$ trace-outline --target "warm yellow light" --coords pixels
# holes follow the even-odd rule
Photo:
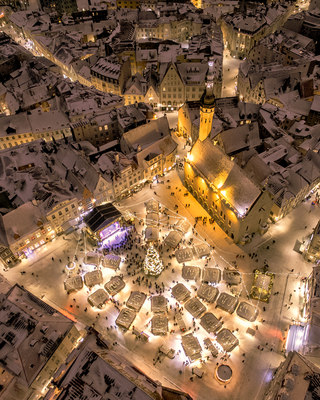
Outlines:
[[[219,189],[222,187],[223,183],[219,183],[217,186],[218,190]]]
[[[192,157],[191,153],[187,153],[187,158],[189,161],[193,161],[193,155]]]
[[[222,190],[221,193],[223,196],[226,196],[226,191],[224,190]]]

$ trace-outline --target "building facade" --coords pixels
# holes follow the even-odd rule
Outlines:
[[[225,15],[221,19],[221,27],[224,37],[225,43],[230,51],[231,56],[242,58],[246,56],[249,52],[259,41],[261,39],[281,27],[294,11],[294,4],[282,3],[274,4],[270,7],[266,7],[263,5],[255,5],[251,4],[247,7],[244,2],[242,2],[240,8],[236,9],[234,13]]]
[[[272,203],[270,194],[253,183],[236,164],[227,157],[220,148],[211,142],[210,135],[215,107],[215,97],[213,93],[213,65],[209,63],[209,68],[206,80],[206,90],[200,101],[200,117],[199,138],[193,146],[185,161],[185,184],[187,188],[215,221],[236,243],[243,243],[253,234],[258,231],[262,225],[267,223]]]

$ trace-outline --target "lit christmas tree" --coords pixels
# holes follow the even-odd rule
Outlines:
[[[143,266],[144,266],[144,273],[148,275],[158,276],[163,271],[164,267],[162,262],[160,259],[159,254],[155,248],[152,245],[148,248],[147,253]]]

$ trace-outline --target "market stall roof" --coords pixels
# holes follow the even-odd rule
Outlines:
[[[184,308],[195,318],[199,318],[206,310],[206,308],[200,300],[195,297],[193,298],[192,298],[186,302]]]
[[[103,282],[103,276],[101,270],[96,270],[86,273],[84,276],[84,281],[85,285],[89,287],[92,286],[100,284],[104,283]]]
[[[245,302],[241,302],[238,307],[236,312],[238,316],[247,320],[251,322],[254,322],[256,319],[259,313],[259,310],[251,304]]]
[[[136,313],[132,310],[128,308],[125,308],[121,309],[120,313],[117,318],[115,322],[118,326],[120,326],[125,329],[129,329],[134,320],[136,316]]]
[[[65,289],[67,291],[77,290],[81,290],[83,287],[83,281],[81,276],[79,275],[75,275],[77,276],[73,276],[66,279],[64,283]]]
[[[175,255],[178,263],[184,263],[193,260],[193,252],[191,248],[184,248],[175,251]]]
[[[172,287],[172,294],[177,301],[181,302],[185,301],[189,298],[191,293],[182,283],[179,283]]]
[[[128,307],[136,311],[137,312],[140,310],[144,303],[147,297],[147,296],[145,293],[137,291],[132,291],[126,303],[127,307]]]
[[[210,312],[206,313],[200,318],[200,325],[209,333],[215,333],[221,329],[222,325],[218,318],[216,318],[214,314]]]
[[[108,254],[102,258],[102,266],[108,268],[115,270],[116,270],[120,267],[121,257],[116,255]]]
[[[238,298],[235,297],[225,292],[224,292],[219,295],[216,305],[225,311],[229,312],[231,314],[234,312],[237,306],[239,301]]]
[[[97,232],[109,225],[119,218],[123,214],[111,203],[105,203],[107,204],[97,206],[87,215],[83,219],[86,224],[93,233]]]
[[[152,296],[151,301],[151,311],[154,313],[163,313],[167,311],[167,299],[163,296],[159,295],[161,296]]]
[[[113,296],[120,292],[126,285],[126,283],[118,276],[113,276],[104,286],[105,290],[112,296]]]
[[[239,345],[239,341],[236,336],[233,335],[229,329],[224,328],[217,334],[216,341],[222,348],[223,350],[227,352],[231,352],[233,349]]]
[[[268,290],[271,279],[271,276],[263,274],[259,274],[256,280],[256,285],[254,285],[258,288],[260,288],[267,291]]]
[[[210,303],[213,303],[216,299],[219,294],[219,289],[206,283],[202,283],[197,292],[197,296],[200,298],[201,298]]]
[[[201,270],[199,267],[193,266],[183,266],[182,269],[182,278],[186,280],[194,280],[196,281],[200,279],[201,274]]]
[[[214,357],[216,357],[218,355],[218,351],[212,342],[210,338],[206,338],[205,340],[204,338],[204,344],[207,349],[211,352]]]
[[[180,313],[176,313],[178,314],[175,314],[174,319],[175,321],[178,325],[181,331],[186,331],[186,325],[184,319],[183,319],[181,314]]]
[[[178,230],[179,231],[184,235],[187,233],[190,228],[190,223],[185,219],[181,219],[174,225],[174,229]]]
[[[194,337],[192,333],[190,333],[183,336],[182,337],[182,346],[184,351],[186,355],[190,360],[191,362],[201,358],[201,353],[202,349],[198,340],[196,337]]]
[[[148,213],[152,213],[153,212],[158,213],[159,211],[159,202],[157,200],[151,199],[145,203],[146,208],[146,212]]]
[[[145,240],[148,241],[157,241],[159,238],[159,229],[156,227],[150,226],[145,229]]]
[[[223,278],[227,284],[233,285],[237,285],[241,283],[241,275],[239,271],[235,270],[224,269],[223,272]]]
[[[161,314],[158,314],[154,315],[151,321],[151,331],[153,335],[157,336],[162,335],[166,335],[168,331],[168,319],[165,315]]]
[[[168,245],[174,248],[177,246],[182,239],[183,238],[183,234],[181,232],[175,231],[171,231],[168,235],[164,240],[164,244],[167,245]]]
[[[203,243],[195,246],[195,250],[198,258],[206,257],[210,255],[210,248],[207,244]]]
[[[89,295],[87,299],[89,303],[92,307],[101,307],[104,303],[108,301],[109,298],[107,292],[103,289],[99,289],[93,293],[90,295]]]
[[[84,262],[85,264],[98,266],[99,265],[101,261],[102,255],[101,253],[89,252],[85,254]]]
[[[159,223],[159,214],[154,212],[153,212],[146,214],[145,221],[147,226],[157,226]]]
[[[220,282],[221,278],[221,271],[219,268],[205,267],[204,269],[203,278],[203,282],[206,282],[215,284]]]

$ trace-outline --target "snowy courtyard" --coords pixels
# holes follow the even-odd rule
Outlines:
[[[70,235],[56,238],[52,243],[45,245],[16,267],[3,273],[4,277],[12,284],[17,282],[79,323],[79,329],[91,324],[112,343],[116,343],[118,350],[149,375],[165,384],[188,392],[196,399],[206,399],[208,388],[220,393],[220,398],[237,398],[247,394],[248,398],[259,398],[274,369],[283,359],[284,342],[290,322],[298,317],[300,279],[311,270],[311,264],[307,264],[299,254],[293,251],[295,241],[306,236],[320,216],[318,207],[309,213],[310,201],[302,204],[287,217],[271,227],[264,236],[257,235],[252,242],[241,248],[235,245],[216,224],[211,224],[209,216],[183,187],[176,170],[161,179],[169,182],[154,184],[151,190],[148,185],[140,192],[118,204],[120,211],[134,218],[134,225],[104,242],[104,246],[109,247],[109,253],[122,257],[119,270],[101,266],[102,284],[89,287],[84,284],[81,290],[67,294],[64,285],[68,273],[67,264],[75,259],[82,276],[101,268],[84,262],[95,249],[85,239],[81,245]],[[154,222],[146,220],[146,203],[152,198],[159,203],[159,240],[155,246],[163,263],[164,269],[158,277],[144,274],[142,266],[148,247],[145,239],[146,229]],[[251,322],[241,317],[241,308],[232,313],[232,305],[216,308],[217,296],[213,293],[213,301],[203,295],[195,297],[202,283],[205,268],[218,268],[221,272],[221,281],[214,286],[223,297],[235,299],[234,311],[240,302],[242,308],[260,312],[255,321]],[[265,259],[275,277],[269,304],[258,300],[248,299],[254,279],[253,269],[263,269]],[[110,300],[100,309],[89,304],[88,297],[105,286],[115,276],[124,282],[124,287],[113,296],[109,293]],[[178,232],[173,226],[182,221],[188,227],[177,249],[165,243],[165,239],[170,232]],[[225,331],[220,343],[216,342],[214,333],[209,333],[211,322],[198,316],[212,314],[222,324]],[[224,385],[215,378],[216,363],[229,365],[233,374],[230,383]],[[122,309],[129,309],[133,318],[125,331],[116,322]],[[128,302],[131,292],[141,292],[147,296],[134,311]],[[167,302],[167,312],[159,313],[150,299],[163,295]],[[173,289],[177,284],[182,285],[191,293],[183,300],[178,299]],[[227,283],[230,277],[222,272],[226,269],[240,272],[240,282]],[[210,254],[201,260],[193,251],[200,245],[204,250],[209,248]],[[166,349],[176,351],[173,359],[157,351],[162,345]],[[195,366],[205,373],[201,379],[191,373]],[[206,348],[203,341],[209,337],[215,349]],[[234,339],[235,347],[230,353],[222,350],[231,344]],[[199,220],[195,227],[195,217],[207,217],[207,224]],[[283,307],[292,293],[292,307]],[[188,333],[188,344],[183,346],[182,337]],[[199,303],[186,305],[189,299],[197,299]],[[305,214],[305,222],[301,228],[301,213]],[[245,374],[249,377],[245,384],[241,377]],[[217,349],[219,353],[217,358],[212,356]],[[246,332],[249,327],[255,335]],[[116,245],[122,241],[123,246]]]

